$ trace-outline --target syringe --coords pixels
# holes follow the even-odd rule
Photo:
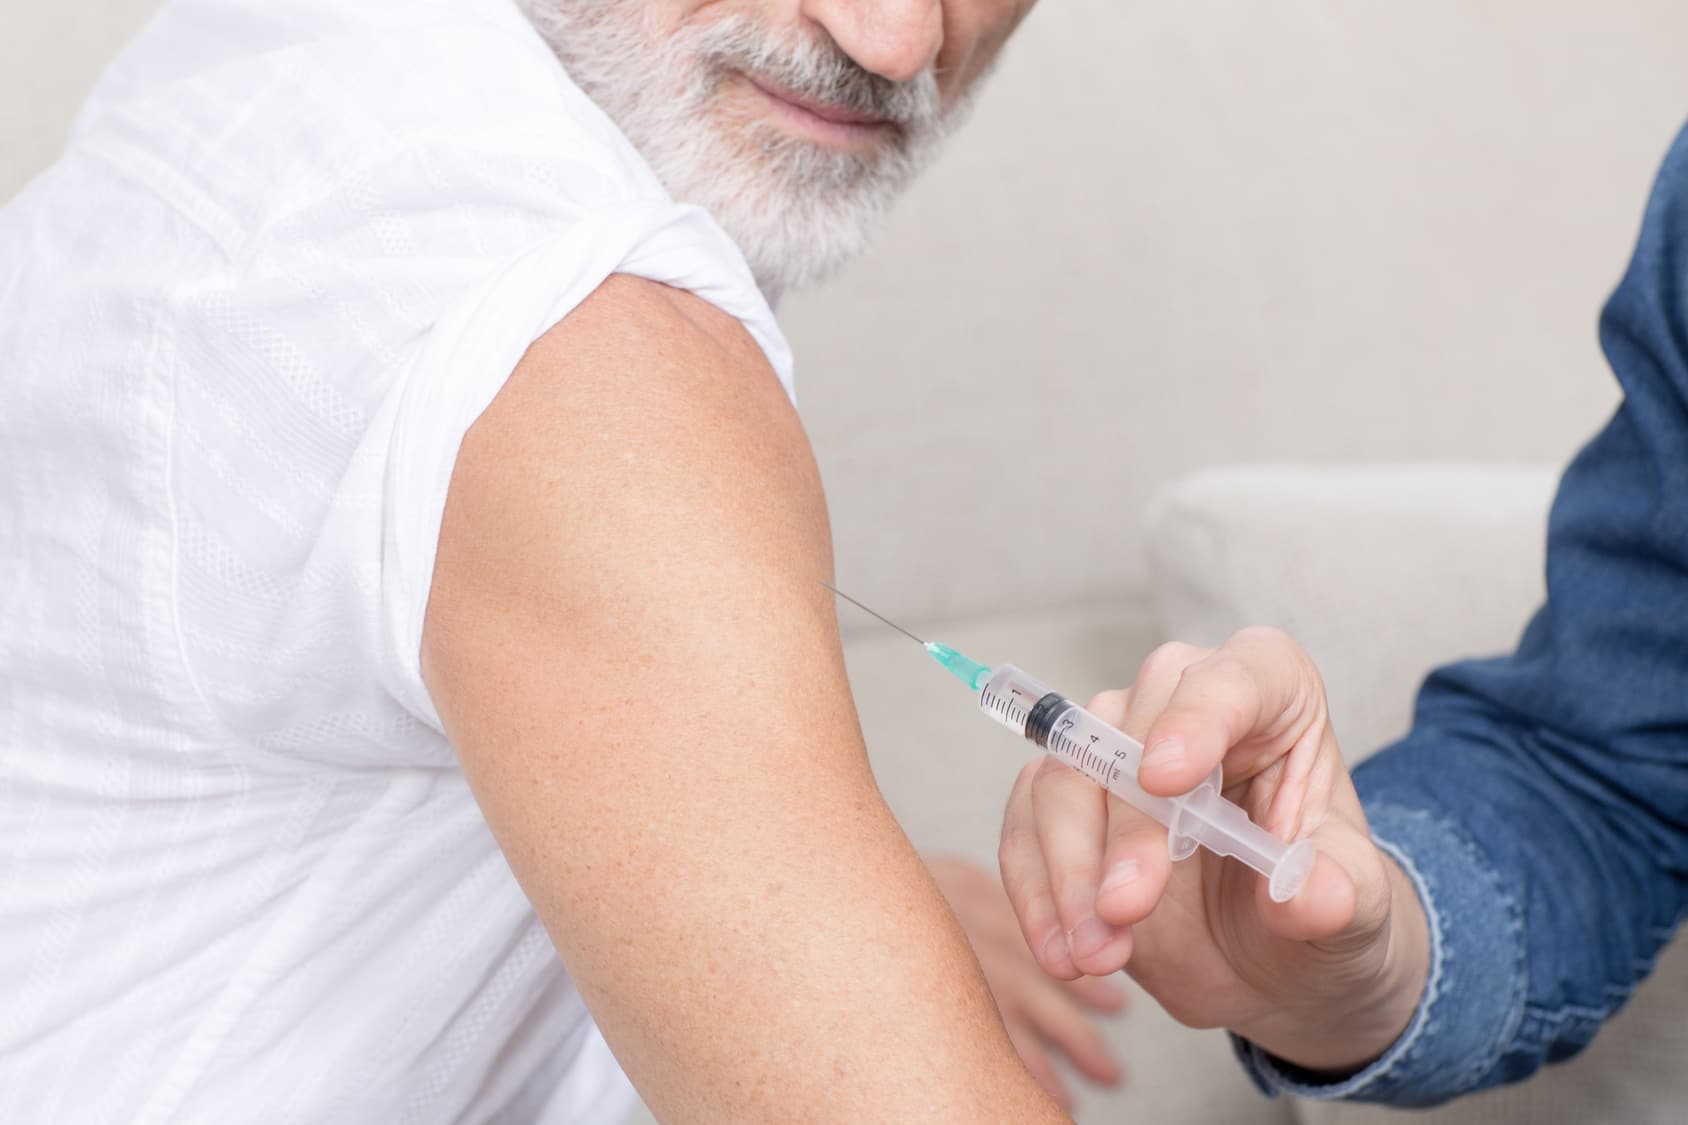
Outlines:
[[[979,709],[1168,829],[1170,858],[1183,860],[1201,846],[1219,855],[1235,857],[1267,878],[1271,899],[1286,902],[1301,889],[1313,867],[1317,848],[1310,839],[1286,844],[1250,821],[1244,810],[1222,796],[1220,767],[1188,793],[1170,799],[1148,794],[1137,783],[1143,745],[1014,666],[986,667],[947,645],[925,641],[825,582],[828,589],[921,645],[928,654],[968,688],[979,693]]]

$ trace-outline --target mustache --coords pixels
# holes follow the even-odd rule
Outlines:
[[[866,70],[826,34],[776,41],[741,17],[728,17],[699,30],[695,50],[718,80],[735,71],[745,72],[800,96],[895,124],[908,133],[935,130],[942,118],[936,77],[930,68],[908,82],[897,82]]]

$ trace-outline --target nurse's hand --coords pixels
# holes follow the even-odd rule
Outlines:
[[[1045,974],[1026,949],[1006,895],[994,875],[960,858],[926,855],[926,865],[961,924],[980,964],[1013,1046],[1034,1078],[1070,1114],[1075,1104],[1054,1060],[1062,1055],[1082,1075],[1105,1086],[1119,1083],[1121,1069],[1093,1021],[1097,1013],[1116,1013],[1124,1007],[1125,993],[1120,984],[1086,976],[1070,982],[1055,980]]]
[[[1329,724],[1323,683],[1307,654],[1281,631],[1250,628],[1215,650],[1168,644],[1149,656],[1132,688],[1100,695],[1088,708],[1146,745],[1139,781],[1149,793],[1173,797],[1194,787],[1222,761],[1225,795],[1281,840],[1314,839],[1320,854],[1306,885],[1291,902],[1272,903],[1264,879],[1234,860],[1223,860],[1204,850],[1175,866],[1168,861],[1166,829],[1054,760],[1046,757],[1023,770],[1008,802],[1000,848],[1002,877],[1026,942],[1046,971],[1066,981],[1125,969],[1179,1021],[1198,1027],[1226,1027],[1292,1062],[1316,1071],[1351,1071],[1378,1057],[1402,1033],[1422,994],[1428,963],[1428,931],[1418,900],[1404,874],[1376,848]]]

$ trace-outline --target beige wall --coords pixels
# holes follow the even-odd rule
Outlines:
[[[1596,309],[1624,264],[1653,167],[1688,110],[1688,6],[1669,0],[1594,5],[1578,0],[1278,0],[1046,0],[1026,27],[968,131],[899,212],[877,250],[831,287],[790,302],[786,321],[800,352],[799,389],[831,489],[843,580],[894,609],[976,610],[1002,598],[1081,598],[1134,588],[1142,572],[1134,519],[1152,487],[1192,467],[1241,460],[1379,460],[1430,457],[1560,460],[1604,417],[1615,397],[1594,342]],[[973,562],[945,568],[933,554],[960,543]],[[1072,538],[1026,534],[1042,517]],[[993,494],[991,468],[1017,481]]]
[[[876,250],[833,284],[791,300],[783,313],[799,351],[801,400],[828,480],[845,587],[920,619],[995,609],[1010,601],[1081,603],[1137,591],[1144,574],[1135,518],[1153,486],[1192,467],[1239,460],[1560,459],[1599,422],[1614,400],[1592,334],[1597,304],[1620,272],[1652,168],[1688,107],[1688,6],[1669,0],[1591,4],[1583,0],[1043,0],[952,150],[900,209]],[[0,192],[9,192],[55,148],[75,102],[105,55],[153,5],[144,0],[29,5],[9,0],[0,45]]]
[[[61,146],[68,121],[107,59],[160,4],[159,0],[0,0],[0,199],[8,198],[37,169],[52,159]]]

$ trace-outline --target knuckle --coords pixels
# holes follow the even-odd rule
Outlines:
[[[1045,800],[1064,791],[1071,772],[1069,768],[1052,756],[1044,755],[1033,766],[1029,786],[1034,798],[1034,802]]]
[[[1187,668],[1181,676],[1168,704],[1167,714],[1206,720],[1229,713],[1258,693],[1258,686],[1248,662],[1235,653],[1222,648]]]
[[[1021,768],[1011,788],[1004,809],[1004,823],[1010,823],[1026,815],[1028,804],[1031,800],[1031,793],[1041,761],[1034,759]]]
[[[1026,767],[1021,768],[1009,790],[1008,795],[1003,807],[1003,816],[1006,823],[1024,815],[1033,778],[1032,765],[1028,763]]]
[[[1248,661],[1238,652],[1228,647],[1216,651],[1200,662],[1187,669],[1181,682],[1185,684],[1232,680],[1253,681],[1253,671]]]
[[[1322,704],[1325,698],[1326,690],[1322,675],[1312,657],[1301,649],[1300,669],[1302,674],[1302,685],[1304,689],[1314,695]]]
[[[1166,830],[1144,814],[1139,813],[1120,802],[1118,808],[1110,801],[1106,834],[1108,850],[1106,858],[1109,864],[1128,857],[1141,844],[1141,838],[1146,834],[1151,835]]]
[[[1202,658],[1208,651],[1185,643],[1173,641],[1163,644],[1151,651],[1140,666],[1137,683],[1141,684],[1154,682],[1167,678],[1174,678],[1182,674],[1185,669]]]
[[[1228,640],[1225,647],[1245,649],[1264,649],[1278,652],[1291,651],[1299,654],[1302,648],[1297,641],[1284,630],[1276,626],[1254,625],[1238,630]]]
[[[999,841],[997,853],[998,864],[1005,885],[1023,881],[1022,867],[1030,862],[1027,857],[1040,855],[1041,849],[1035,832],[1030,825],[1010,823],[1004,825]]]
[[[1100,813],[1101,801],[1093,798],[1101,791],[1086,777],[1059,760],[1049,756],[1046,764],[1032,779],[1029,796],[1034,813],[1032,819],[1042,831],[1076,819],[1086,820]]]
[[[1169,1016],[1179,1023],[1196,1030],[1212,1030],[1221,1026],[1223,1022],[1216,1018],[1214,1013],[1199,1006],[1182,1002],[1172,994],[1156,997]]]
[[[1303,700],[1303,707],[1321,706],[1325,695],[1325,687],[1322,676],[1312,657],[1296,639],[1283,629],[1271,626],[1251,626],[1235,633],[1221,651],[1228,652],[1245,673],[1252,676],[1262,672],[1262,665],[1268,663],[1279,668],[1293,668],[1293,698]]]
[[[1095,695],[1086,705],[1086,709],[1100,716],[1122,714],[1126,711],[1131,693],[1126,689],[1110,689]]]
[[[1018,882],[1021,857],[1027,846],[1029,834],[1024,828],[1013,826],[1005,826],[1001,834],[997,851],[998,864],[1005,886]]]
[[[1023,933],[1029,933],[1036,928],[1035,906],[1038,900],[1036,892],[1029,886],[1024,878],[1013,878],[1005,877],[1003,883],[1006,894],[1017,925]]]

